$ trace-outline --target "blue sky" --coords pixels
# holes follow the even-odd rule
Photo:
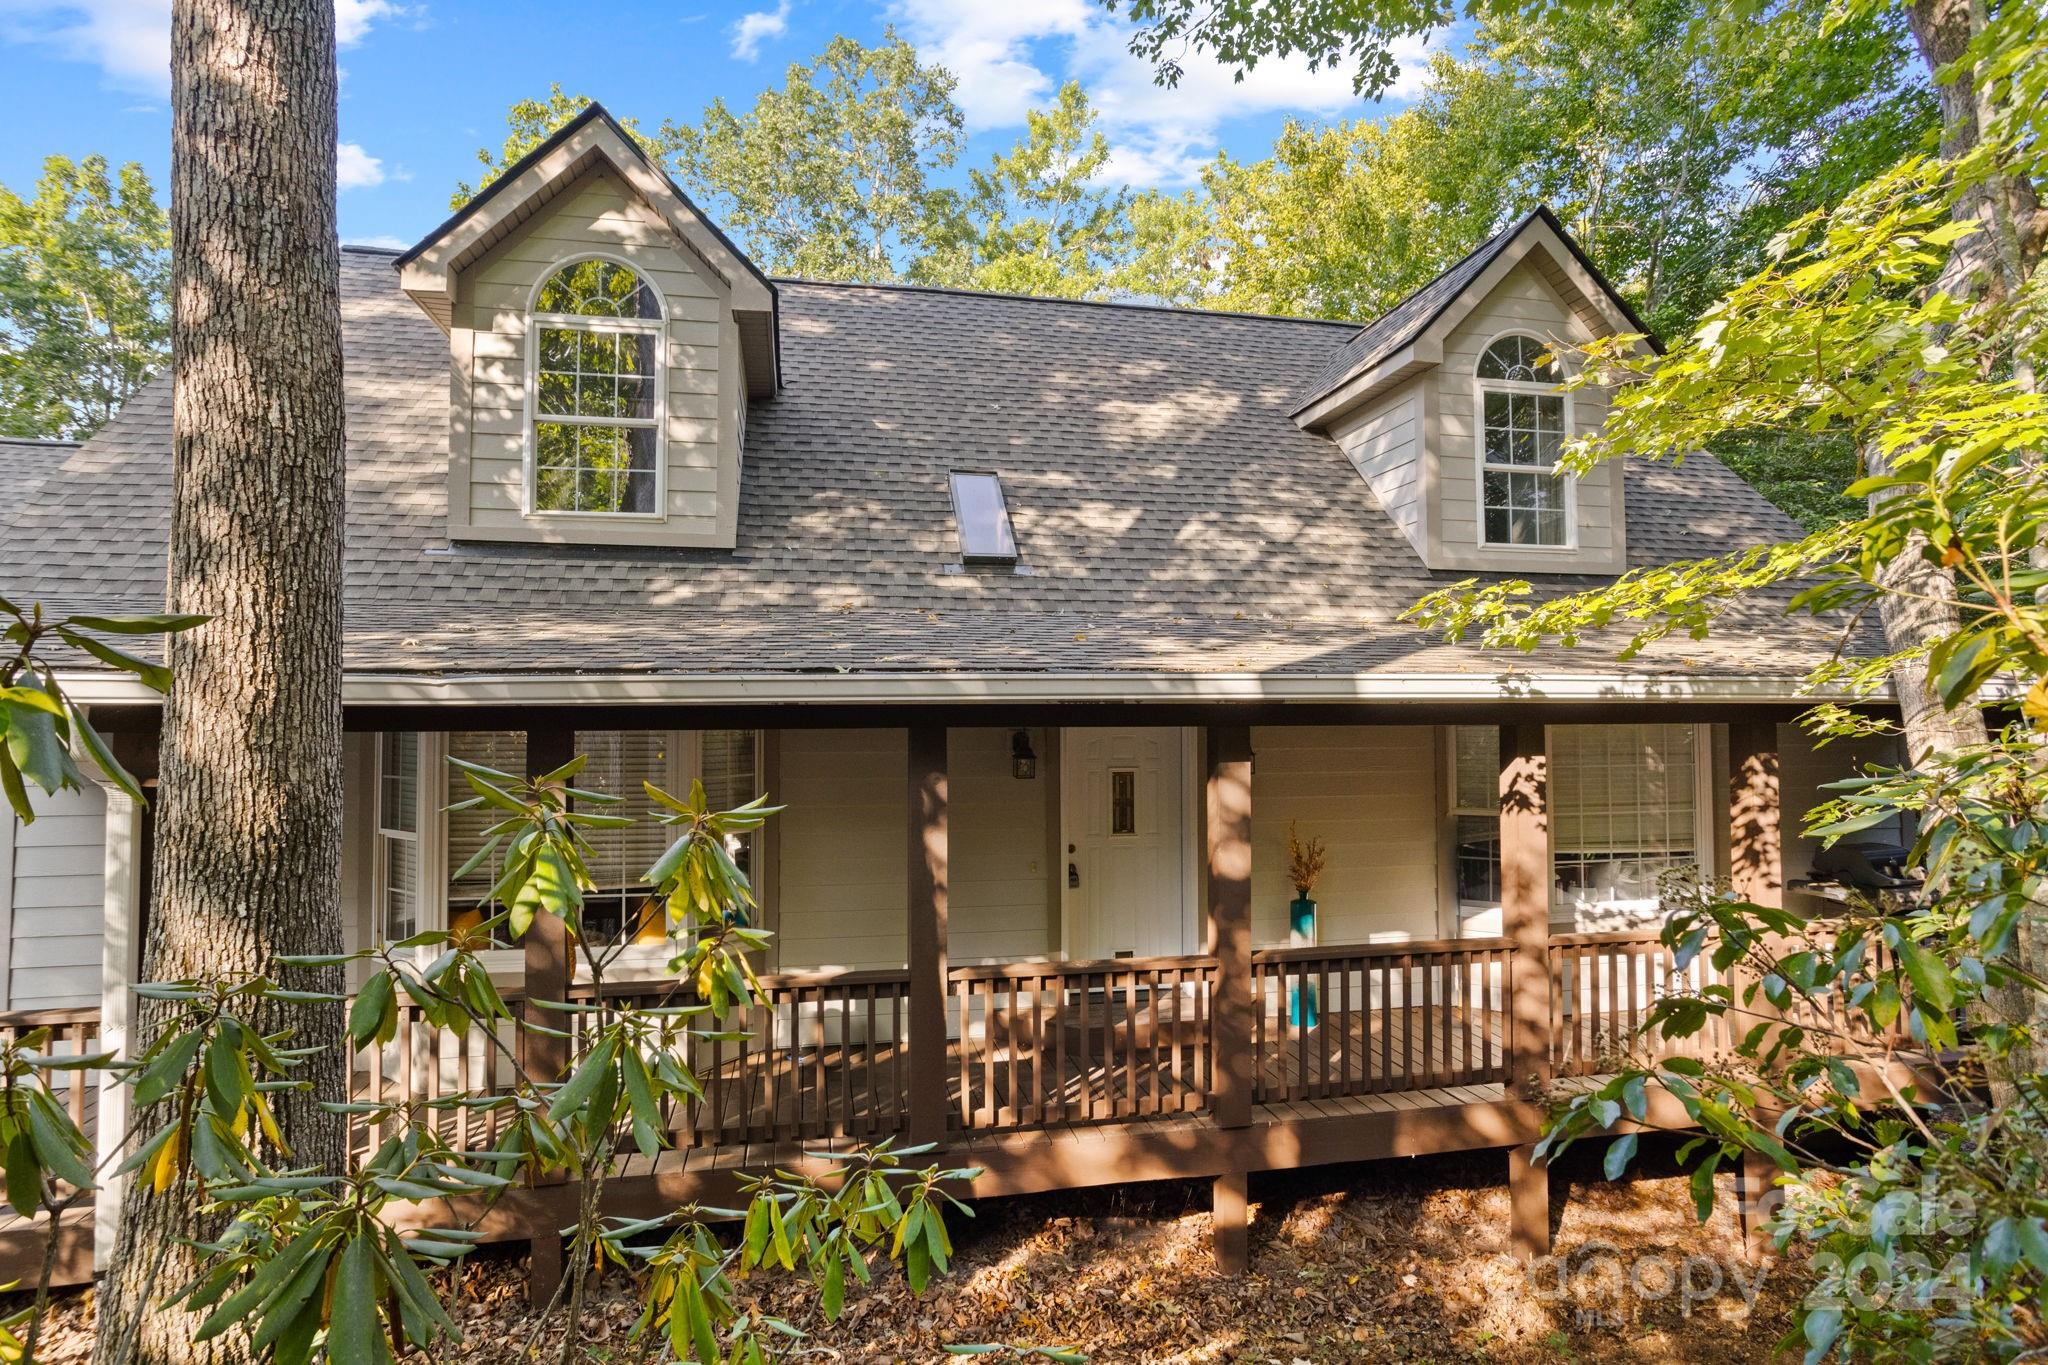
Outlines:
[[[652,127],[668,116],[691,119],[716,95],[740,107],[839,32],[873,42],[891,22],[927,56],[955,70],[972,138],[966,160],[979,161],[1019,136],[1026,110],[1049,99],[1061,80],[1079,78],[1099,108],[1117,154],[1111,178],[1139,185],[1181,186],[1220,147],[1241,155],[1261,155],[1286,117],[1345,119],[1399,106],[1420,69],[1421,51],[1406,52],[1409,78],[1382,106],[1368,106],[1351,95],[1347,73],[1310,73],[1300,64],[1264,64],[1243,83],[1196,57],[1178,91],[1160,91],[1126,50],[1127,26],[1090,0],[684,0],[615,0],[599,9],[528,0],[341,0],[341,230],[344,241],[409,243],[440,221],[454,182],[474,177],[476,148],[501,141],[505,107],[560,82]],[[167,61],[169,0],[0,0],[0,183],[27,194],[46,155],[102,153],[117,161],[140,160],[162,188],[168,167]]]

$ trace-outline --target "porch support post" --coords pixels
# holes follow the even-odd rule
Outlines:
[[[1784,877],[1782,791],[1777,725],[1769,720],[1741,720],[1729,724],[1728,805],[1731,891],[1743,901],[1766,908],[1783,909],[1785,893]],[[1776,1197],[1774,1163],[1760,1154],[1746,1150],[1737,1172],[1737,1207],[1745,1257],[1755,1262],[1771,1254],[1771,1240],[1764,1227]],[[1759,1016],[1775,1017],[1776,1011],[1759,993],[1748,1008]],[[1752,975],[1738,967],[1730,982],[1739,995]],[[1747,1029],[1746,1018],[1737,1027]]]
[[[1729,724],[1729,764],[1730,876],[1733,893],[1749,903],[1771,908],[1784,907],[1784,878],[1780,762],[1775,722],[1747,720]]]
[[[1214,1254],[1220,1273],[1231,1276],[1242,1276],[1248,1268],[1248,1174],[1244,1169],[1235,1169],[1213,1178],[1212,1187],[1212,1241]]]
[[[1523,1144],[1509,1149],[1509,1178],[1511,1205],[1511,1244],[1514,1255],[1524,1263],[1549,1254],[1551,1249],[1549,1173],[1547,1163],[1536,1158],[1534,1144]]]
[[[1247,1129],[1252,1122],[1255,1076],[1251,927],[1252,756],[1248,726],[1210,726],[1206,739],[1208,762],[1205,807],[1208,918],[1207,950],[1218,962],[1213,1008],[1212,1115],[1218,1129]],[[1212,1224],[1213,1247],[1220,1272],[1239,1276],[1248,1269],[1248,1174],[1236,1163],[1213,1183]]]
[[[565,1001],[571,982],[570,942],[565,924],[553,915],[537,914],[523,939],[523,986],[522,1017],[527,1024],[566,1032],[569,1022],[562,1010],[543,1008],[539,1001]],[[530,1219],[529,1297],[535,1305],[550,1301],[563,1274],[563,1254],[557,1220],[546,1211],[546,1201],[537,1198]],[[522,1069],[529,1081],[545,1084],[560,1080],[569,1063],[568,1039],[530,1030],[521,1032]],[[555,724],[526,730],[525,765],[528,777],[539,777],[564,765],[573,757],[574,731],[568,724]]]
[[[942,1143],[946,1136],[948,1100],[947,998],[948,984],[948,891],[949,875],[947,731],[943,725],[924,724],[908,729],[908,894],[909,1040],[909,1141],[913,1144]],[[962,1017],[963,1043],[968,1021]]]
[[[1552,1076],[1552,1004],[1548,938],[1551,871],[1548,780],[1545,726],[1538,719],[1505,723],[1500,728],[1500,836],[1503,933],[1511,942],[1508,985],[1509,1061],[1508,1098],[1526,1100]],[[1536,1160],[1533,1144],[1511,1150],[1512,1245],[1516,1255],[1528,1259],[1546,1254],[1550,1249],[1548,1171]],[[1540,1110],[1530,1103],[1531,1116],[1540,1119]]]

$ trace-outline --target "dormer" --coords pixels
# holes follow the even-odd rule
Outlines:
[[[1548,210],[1541,207],[1473,252],[1346,343],[1309,387],[1294,414],[1298,425],[1328,434],[1344,451],[1429,569],[1526,574],[1619,574],[1627,565],[1622,465],[1611,460],[1576,478],[1554,472],[1559,450],[1571,436],[1597,430],[1606,417],[1606,395],[1598,390],[1559,391],[1583,345],[1596,337],[1646,331],[1627,304],[1594,268]]]
[[[514,165],[396,263],[403,289],[448,334],[451,360],[448,532],[452,540],[729,548],[735,544],[746,406],[778,389],[777,296],[772,285],[600,106],[592,105]]]

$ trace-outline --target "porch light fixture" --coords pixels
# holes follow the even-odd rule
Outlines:
[[[1013,774],[1017,780],[1033,780],[1036,776],[1036,756],[1031,744],[1029,733],[1026,729],[1018,729],[1012,735],[1012,748]]]
[[[1016,563],[1018,552],[999,475],[986,471],[954,471],[949,475],[961,556],[964,563]]]

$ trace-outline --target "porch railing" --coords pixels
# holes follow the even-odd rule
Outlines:
[[[1327,946],[1262,950],[1253,955],[1255,1102],[1274,1103],[1502,1081],[1507,1075],[1506,989],[1510,946],[1506,939],[1470,939],[1340,947]]]
[[[84,1056],[97,1050],[101,1031],[100,1009],[96,1006],[73,1008],[0,1012],[0,1040],[10,1045],[37,1028],[48,1028],[51,1036],[41,1051],[56,1056]],[[63,1100],[71,1119],[89,1139],[95,1138],[94,1123],[98,1110],[97,1073],[80,1069],[44,1073],[53,1091]]]
[[[1211,956],[967,966],[950,972],[958,1056],[950,1125],[958,1129],[1007,1129],[1193,1112],[1206,1107],[1214,1083],[1212,1023],[1218,964]]]
[[[1615,1069],[1623,1053],[1640,1050],[1637,1033],[1657,1001],[1673,995],[1695,994],[1708,985],[1728,983],[1728,975],[1715,970],[1705,954],[1680,969],[1673,951],[1660,942],[1655,931],[1553,935],[1550,940],[1553,1069],[1558,1076],[1592,1076]],[[1657,1056],[1721,1057],[1730,1051],[1743,1025],[1737,1017],[1710,1016],[1701,1031],[1682,1040],[1647,1039]]]
[[[761,976],[764,1001],[713,1020],[708,1014],[690,1021],[700,1031],[744,1034],[738,1039],[689,1037],[683,1055],[703,1089],[703,1098],[671,1105],[665,1115],[670,1142],[683,1149],[763,1142],[874,1139],[900,1131],[907,1117],[907,970],[884,971],[791,973]],[[393,1042],[358,1052],[352,1071],[352,1098],[374,1102],[426,1102],[461,1092],[505,1093],[518,1079],[508,1028],[501,1028],[501,1047],[474,1033],[466,1042],[424,1029],[418,1007],[402,1001]],[[489,1148],[498,1135],[495,1114],[461,1108],[438,1116],[445,1136],[461,1147]],[[607,985],[606,999],[644,1006],[688,1004],[692,996],[671,980]],[[588,985],[571,989],[572,1003],[595,999]],[[366,1151],[382,1134],[364,1130],[357,1145]],[[573,1016],[571,1030],[588,1026],[591,1015]],[[523,999],[519,991],[507,991],[508,1004]]]

